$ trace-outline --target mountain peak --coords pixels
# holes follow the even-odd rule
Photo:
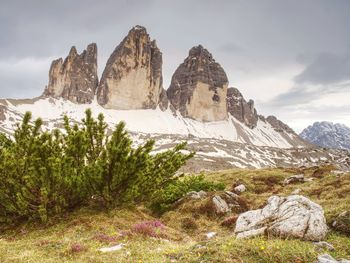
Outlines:
[[[327,148],[346,149],[350,150],[350,128],[343,124],[338,123],[334,123],[326,121],[322,121],[320,122],[316,122],[305,129],[300,133],[300,137],[313,144],[323,147]]]
[[[258,115],[256,110],[254,107],[254,101],[250,99],[247,103],[240,91],[236,88],[230,87],[232,88],[228,88],[227,93],[227,109],[230,114],[238,120],[246,125],[250,128],[255,128],[257,125],[258,119]]]
[[[77,50],[75,46],[72,46],[69,52],[68,58],[69,57],[75,57],[77,54],[78,56],[78,54]]]
[[[135,26],[130,30],[135,31],[145,31],[146,33],[146,28],[145,27],[140,25],[137,25]]]
[[[61,97],[76,103],[91,103],[93,99],[98,84],[97,65],[97,48],[96,44],[91,44],[79,55],[75,46],[71,47],[69,54],[63,62],[62,58],[53,61],[49,71],[49,82],[43,94],[44,97],[54,97],[58,98]]]
[[[97,99],[100,104],[107,108],[114,109],[154,109],[159,105],[166,107],[168,102],[164,96],[165,92],[162,87],[162,54],[154,41],[151,40],[144,27],[136,26],[130,30],[128,34],[120,44],[115,49],[108,60],[101,79],[97,93]]]
[[[210,53],[200,45],[190,49],[188,57],[184,61],[176,70],[172,78],[171,85],[167,91],[168,97],[173,107],[181,113],[184,117],[188,117],[200,121],[218,121],[227,119],[228,115],[227,116],[226,98],[227,94],[228,80],[224,69],[217,63],[215,61]]]

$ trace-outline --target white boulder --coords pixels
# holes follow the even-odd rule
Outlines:
[[[241,184],[237,186],[234,188],[235,193],[236,192],[241,193],[246,191],[246,189],[245,185]]]
[[[273,196],[269,198],[266,206],[261,209],[249,211],[242,214],[237,219],[235,231],[237,238],[244,238],[259,235],[264,233],[285,238],[292,237],[306,240],[319,241],[324,239],[328,231],[322,207],[303,196],[297,195],[290,195],[292,196],[285,197]]]

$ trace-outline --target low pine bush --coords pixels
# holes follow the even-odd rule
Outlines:
[[[117,125],[111,136],[107,136],[107,126],[101,113],[96,120],[88,109],[81,125],[75,123],[71,124],[68,117],[64,117],[64,131],[56,130],[49,132],[42,132],[42,120],[38,119],[32,123],[30,113],[26,113],[22,123],[18,127],[12,140],[0,133],[0,224],[22,220],[38,220],[45,223],[51,216],[68,211],[89,203],[93,200],[98,200],[102,202],[102,206],[108,209],[124,204],[132,204],[151,201],[159,190],[176,184],[179,178],[175,175],[179,168],[185,164],[188,159],[192,157],[193,153],[185,154],[181,153],[187,144],[182,143],[170,150],[157,154],[151,154],[155,142],[151,140],[136,148],[132,147],[132,141],[125,129],[123,121]]]
[[[185,196],[188,192],[195,191],[197,192],[201,190],[206,191],[213,191],[224,190],[225,186],[223,183],[216,183],[206,180],[203,174],[199,174],[201,175],[184,176],[162,188],[155,192],[153,200],[150,205],[151,210],[156,213],[163,213],[169,210],[173,205],[176,201]]]

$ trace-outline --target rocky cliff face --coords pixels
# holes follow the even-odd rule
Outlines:
[[[300,137],[313,144],[323,147],[328,148],[341,149],[345,149],[350,150],[350,128],[342,124],[336,124],[329,122],[316,122],[305,129],[304,129],[300,135]]]
[[[191,118],[200,121],[218,121],[227,119],[227,113],[226,100],[228,81],[226,74],[221,66],[215,61],[210,53],[200,45],[195,47],[194,47],[189,51],[189,55],[177,69],[172,78],[171,84],[167,92],[168,98],[174,108],[180,112],[182,116]]]
[[[54,98],[62,97],[73,102],[80,103],[89,103],[93,100],[98,83],[97,66],[97,47],[95,43],[88,45],[87,49],[80,54],[78,54],[76,48],[72,47],[67,58],[63,62],[62,58],[53,61],[49,73],[49,82],[43,94],[44,97],[56,97]]]
[[[113,52],[108,61],[102,76],[97,93],[98,102],[106,108],[127,110],[128,109],[154,109],[161,101],[161,108],[167,107],[167,103],[162,86],[162,54],[158,48],[155,41],[151,41],[144,27],[137,26],[129,31],[129,33]]]
[[[243,96],[238,89],[234,88],[228,88],[227,93],[227,111],[238,120],[243,123],[251,129],[256,127],[258,120],[258,115],[256,110],[254,107],[254,101],[250,99],[247,103]]]

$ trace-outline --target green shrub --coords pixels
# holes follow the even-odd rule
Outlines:
[[[179,144],[175,148],[162,153],[152,155],[154,140],[149,140],[143,145],[136,148],[132,148],[132,141],[125,130],[125,124],[121,122],[116,127],[111,136],[107,137],[107,125],[104,121],[104,117],[100,114],[96,121],[92,116],[91,110],[87,110],[81,125],[75,124],[70,124],[68,117],[64,118],[64,132],[57,130],[50,132],[42,132],[42,119],[37,119],[32,125],[30,113],[26,113],[22,123],[15,132],[13,141],[2,135],[0,137],[0,223],[11,221],[34,219],[44,222],[51,216],[79,207],[90,202],[92,197],[96,200],[101,200],[104,207],[109,208],[126,203],[149,202],[156,192],[175,183],[179,179],[174,175],[177,171],[194,153],[182,154],[181,150],[185,149],[186,143]]]
[[[155,192],[155,195],[150,207],[153,211],[158,213],[162,213],[170,209],[175,202],[186,195],[189,192],[193,191],[197,191],[197,192],[201,190],[205,191],[224,190],[225,186],[223,183],[217,183],[211,182],[205,179],[203,174],[199,174],[201,175],[184,176],[179,180],[177,180],[170,184],[166,187],[159,190]]]

